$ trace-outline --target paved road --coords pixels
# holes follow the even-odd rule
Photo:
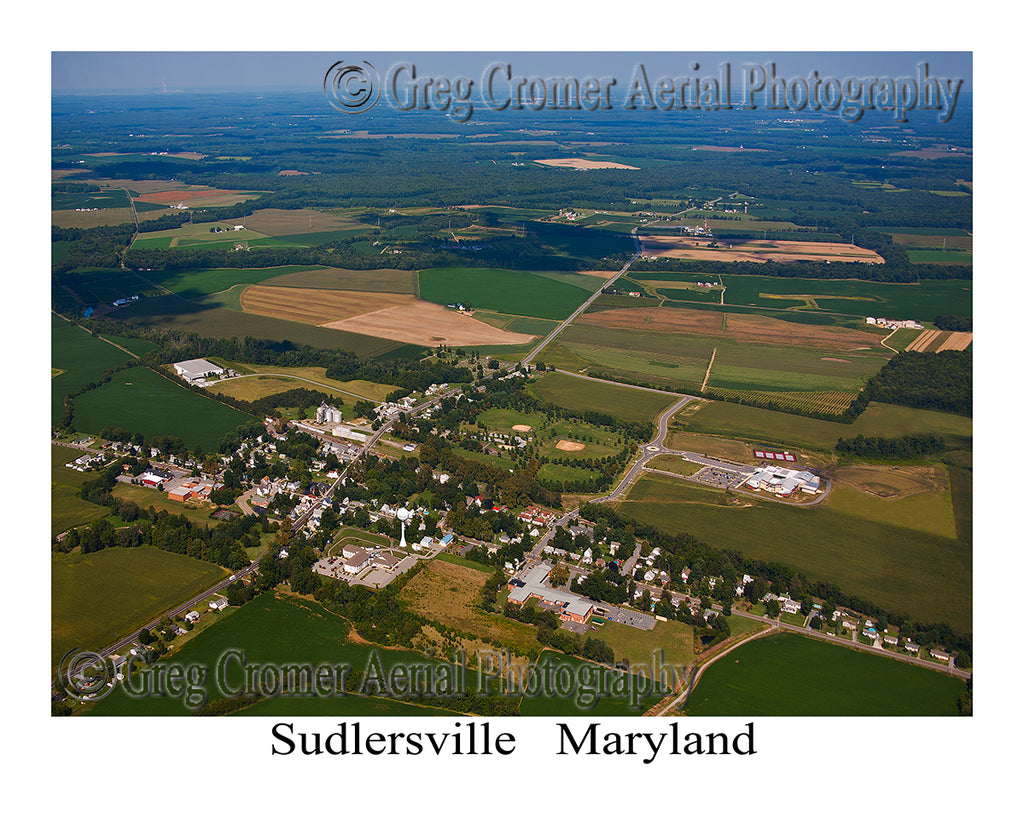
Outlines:
[[[641,251],[637,251],[621,269],[611,277],[576,309],[571,315],[562,322],[531,351],[527,356],[522,359],[522,364],[528,364],[557,336],[583,312],[601,295],[603,290],[608,287],[626,272],[634,261],[639,257]]]

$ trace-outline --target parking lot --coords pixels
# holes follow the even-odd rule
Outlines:
[[[730,488],[737,486],[743,482],[745,476],[736,472],[716,467],[705,467],[694,475],[693,479],[710,485],[722,488]]]
[[[613,622],[622,623],[643,630],[652,630],[656,622],[654,616],[647,614],[627,610],[612,606],[604,605],[608,612],[606,619]]]

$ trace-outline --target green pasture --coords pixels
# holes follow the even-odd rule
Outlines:
[[[720,401],[712,401],[686,407],[674,418],[672,424],[690,432],[711,434],[771,445],[818,450],[831,450],[839,438],[852,438],[862,433],[865,437],[898,437],[905,434],[932,433],[943,436],[951,447],[971,446],[972,432],[972,419],[947,413],[896,406],[874,402],[850,425]]]
[[[256,284],[281,275],[324,269],[314,266],[291,265],[267,268],[172,269],[157,271],[151,271],[146,274],[149,279],[187,299],[193,299],[225,290],[240,284]]]
[[[55,537],[59,533],[75,526],[86,524],[109,514],[109,509],[81,499],[77,494],[82,483],[97,476],[95,472],[81,472],[64,466],[87,453],[76,448],[51,445],[51,536]]]
[[[760,638],[738,648],[706,670],[688,699],[685,710],[690,716],[951,716],[957,714],[956,703],[965,686],[962,680],[892,659],[798,635],[781,633]]]
[[[225,577],[228,573],[222,567],[182,555],[149,547],[111,548],[87,554],[54,555],[51,561],[51,662],[56,664],[65,653],[74,648],[98,650]]]
[[[109,382],[98,388],[84,393],[75,400],[75,424],[77,428],[97,432],[107,426],[118,427],[141,434],[148,439],[160,435],[171,435],[181,438],[189,448],[198,445],[206,451],[215,451],[219,439],[253,417],[206,397],[192,392],[145,367],[134,367],[117,372]]]

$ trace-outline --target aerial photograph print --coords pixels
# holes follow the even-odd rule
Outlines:
[[[973,396],[974,110],[972,52],[345,52],[52,52],[50,95],[50,712],[53,717],[193,717],[370,718],[577,718],[609,727],[621,716],[698,727],[685,753],[742,754],[760,717],[973,717]],[[689,717],[740,718],[730,738]],[[299,733],[278,735],[281,748],[306,746]],[[574,749],[603,739],[571,734]]]

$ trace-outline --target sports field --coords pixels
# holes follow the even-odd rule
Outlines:
[[[690,716],[951,716],[957,713],[956,702],[966,686],[960,679],[891,659],[797,635],[784,633],[766,636],[741,646],[710,666],[700,679],[684,709]]]
[[[117,637],[143,625],[168,609],[217,582],[228,574],[219,566],[185,556],[149,547],[128,548],[110,548],[88,554],[55,555],[51,562],[51,662],[57,663],[64,654],[73,648],[97,650],[114,641]]]
[[[591,294],[592,290],[534,272],[500,269],[450,267],[424,270],[419,273],[419,292],[422,299],[444,305],[461,303],[474,308],[487,309],[509,314],[539,318],[564,319]]]
[[[78,397],[75,401],[75,426],[82,430],[97,432],[107,426],[118,427],[141,434],[148,439],[161,435],[170,435],[181,438],[189,448],[199,445],[206,451],[215,451],[218,441],[241,424],[252,420],[252,416],[229,407],[211,398],[196,394],[144,367],[134,367],[117,372],[109,382]]]

